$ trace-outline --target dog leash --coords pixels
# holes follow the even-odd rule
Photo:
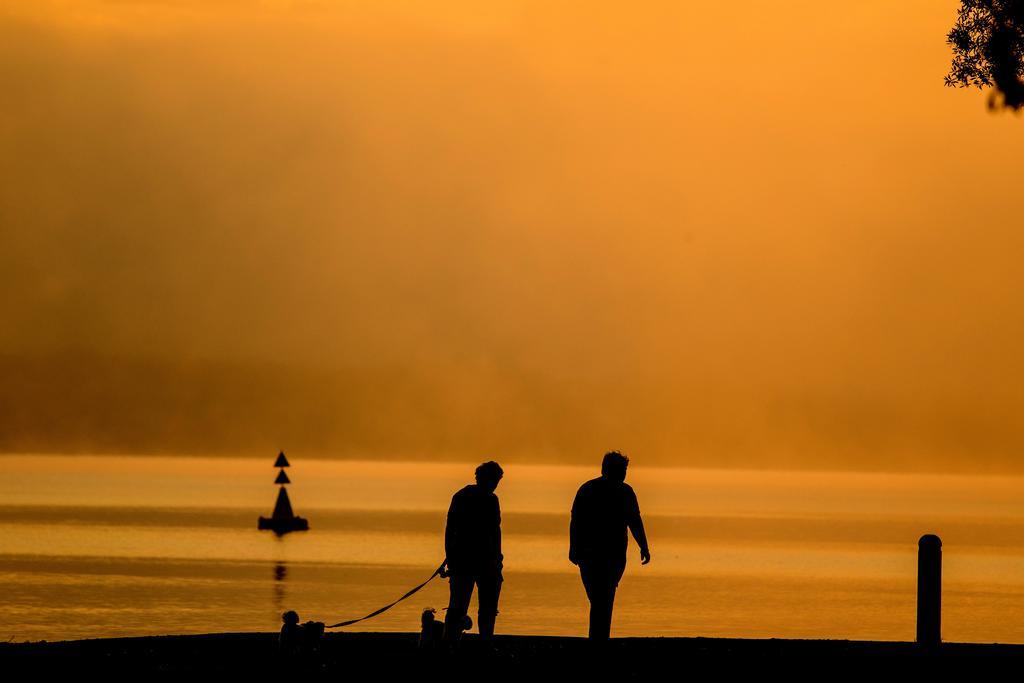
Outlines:
[[[421,590],[437,576],[445,576],[444,568],[447,562],[446,558],[431,575],[427,580],[415,587],[393,602],[363,617],[326,626],[325,628],[338,628],[348,626],[374,617],[390,609],[399,603]]]

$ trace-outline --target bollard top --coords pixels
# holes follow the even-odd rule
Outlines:
[[[928,548],[941,549],[942,545],[941,539],[937,535],[931,534],[924,534],[919,540],[919,548],[922,549]]]

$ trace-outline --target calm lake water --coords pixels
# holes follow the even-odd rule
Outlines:
[[[0,639],[28,640],[221,631],[277,630],[281,611],[295,608],[304,620],[338,621],[359,616],[385,604],[428,576],[442,558],[444,517],[452,492],[471,480],[473,465],[389,463],[292,459],[290,494],[297,513],[309,518],[312,530],[279,538],[256,529],[256,516],[270,513],[276,493],[272,455],[258,459],[170,457],[2,456],[0,486]],[[653,563],[640,567],[634,544],[616,604],[613,635],[784,637],[912,640],[914,635],[917,538],[935,532],[944,540],[944,639],[976,642],[1024,642],[1024,478],[658,469],[634,466],[628,479],[637,491],[651,540]],[[568,510],[578,484],[596,474],[592,468],[510,465],[500,487],[506,568],[497,629],[502,633],[580,635],[586,632],[586,599],[576,571],[567,561]],[[421,608],[447,604],[447,584],[438,580],[393,610],[359,626],[359,630],[416,631]]]

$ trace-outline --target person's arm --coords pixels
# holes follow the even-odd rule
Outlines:
[[[499,499],[495,495],[496,536],[496,547],[498,564],[498,568],[501,569],[503,565],[503,559],[501,539],[501,521],[500,504]]]
[[[453,496],[446,519],[445,536],[444,540],[447,563],[450,569],[451,562],[455,559],[457,536],[457,531],[460,520],[459,509],[456,496]]]
[[[579,560],[578,554],[579,530],[579,521],[577,515],[580,502],[580,491],[578,491],[575,498],[571,509],[571,513],[569,534],[570,538],[569,559],[572,564],[577,565]]]
[[[641,563],[646,564],[650,561],[651,557],[644,526],[635,492],[630,487],[629,492],[630,501],[628,502],[629,508],[627,523],[633,537],[640,549]]]

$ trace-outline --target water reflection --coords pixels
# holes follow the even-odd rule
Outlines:
[[[368,613],[419,582],[441,560],[445,514],[452,489],[466,479],[464,466],[311,462],[320,475],[302,484],[302,509],[317,521],[314,532],[273,537],[257,531],[252,517],[265,505],[265,461],[211,461],[211,470],[197,468],[194,458],[6,457],[0,485],[0,576],[5,586],[4,614],[8,632],[34,639],[210,632],[212,623],[224,630],[277,630],[284,610],[294,609],[305,619],[332,621]],[[926,530],[940,534],[945,545],[944,636],[951,640],[1024,642],[1024,478],[642,470],[632,472],[656,552],[655,563],[637,568],[634,548],[617,604],[615,634],[913,639],[917,538]],[[576,487],[589,470],[520,465],[508,467],[502,495],[506,572],[499,629],[510,634],[579,635],[586,622],[586,599],[577,573],[565,557],[569,505]],[[447,583],[435,581],[417,596],[366,624],[366,630],[416,631],[421,607],[447,602]],[[103,489],[108,475],[124,486]]]
[[[274,608],[276,615],[279,615],[285,611],[284,606],[286,599],[286,586],[285,582],[288,574],[288,569],[285,562],[281,561],[274,564],[273,579],[273,595],[272,599]]]

